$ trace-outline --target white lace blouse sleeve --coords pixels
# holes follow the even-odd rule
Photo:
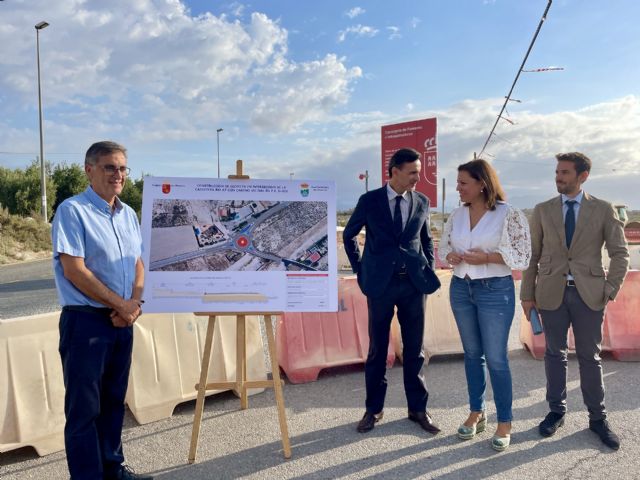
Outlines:
[[[531,241],[528,222],[523,212],[509,205],[508,210],[504,223],[501,239],[498,250],[507,266],[515,270],[524,270],[528,268],[531,257]]]
[[[449,216],[443,230],[438,246],[438,256],[441,261],[447,263],[446,256],[453,250],[450,243],[450,238],[453,226],[453,220],[456,213],[459,209],[455,209]]]

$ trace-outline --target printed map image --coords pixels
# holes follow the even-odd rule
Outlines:
[[[153,201],[149,271],[253,271],[276,270],[299,271],[328,271],[328,241],[327,202],[226,200],[179,200],[157,199]]]

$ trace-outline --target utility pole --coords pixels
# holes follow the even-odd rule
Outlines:
[[[219,141],[219,136],[221,131],[222,133],[223,129],[219,127],[216,131],[217,135],[217,178],[220,178],[220,156]]]
[[[367,171],[366,169],[364,174],[360,174],[359,177],[360,180],[365,180],[365,192],[368,192],[368,177],[369,179],[368,169]]]
[[[49,26],[49,25],[46,21],[42,21],[35,25],[37,45],[37,67],[38,89],[39,130],[40,155],[41,185],[41,211],[44,223],[48,222],[47,213],[46,179],[44,152],[43,137],[43,120],[42,105],[41,84],[40,61],[39,34],[41,30]]]
[[[445,178],[443,178],[442,181],[442,233],[444,232],[445,218],[445,203],[446,193]]]

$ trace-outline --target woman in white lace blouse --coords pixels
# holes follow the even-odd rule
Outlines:
[[[507,345],[515,308],[515,291],[511,271],[527,269],[530,260],[531,250],[528,222],[521,211],[505,203],[505,196],[495,171],[486,161],[479,159],[458,166],[457,190],[463,205],[452,212],[445,226],[438,250],[439,257],[453,266],[453,275],[450,288],[450,302],[462,341],[471,414],[458,429],[458,438],[466,440],[485,430],[487,423],[485,409],[486,373],[488,368],[496,405],[498,426],[491,442],[494,449],[503,452],[510,444],[512,412],[512,384]]]

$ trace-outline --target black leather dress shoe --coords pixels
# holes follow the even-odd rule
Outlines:
[[[153,476],[144,474],[136,474],[132,468],[127,465],[122,465],[120,470],[116,476],[108,477],[110,476],[105,476],[105,479],[122,480],[153,480]]]
[[[369,412],[365,412],[364,416],[360,421],[357,426],[357,431],[361,433],[367,432],[373,429],[376,423],[383,418],[383,410],[377,414],[373,414]]]
[[[614,450],[618,450],[620,446],[620,440],[618,436],[611,430],[607,421],[603,419],[604,420],[589,421],[589,429],[597,434],[605,445]]]
[[[558,429],[564,424],[564,415],[556,412],[549,412],[546,416],[544,420],[539,424],[539,433],[544,437],[550,437],[555,434]]]
[[[426,431],[432,434],[438,434],[441,430],[433,421],[428,412],[413,412],[409,411],[408,416],[409,420],[413,421],[417,423]]]

